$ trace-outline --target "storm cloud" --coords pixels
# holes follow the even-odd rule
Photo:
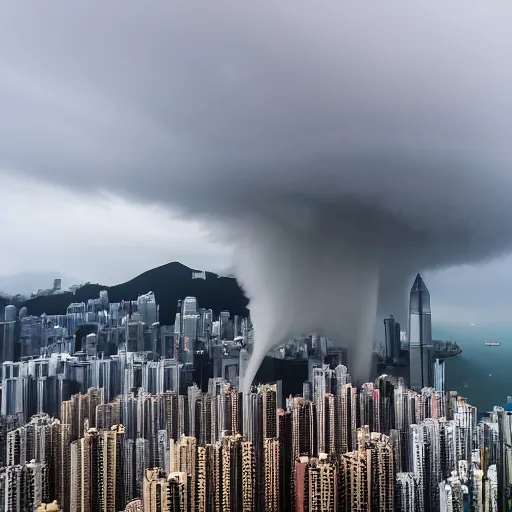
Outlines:
[[[322,332],[351,349],[351,371],[357,375],[366,374],[376,312],[404,314],[404,287],[415,271],[486,260],[509,251],[512,244],[510,186],[512,118],[511,5],[505,1],[493,3],[388,1],[380,3],[327,1],[314,4],[303,2],[141,2],[114,1],[104,2],[3,3],[0,12],[0,168],[65,185],[82,193],[108,189],[136,201],[172,206],[216,228],[234,246],[236,274],[250,298],[256,343],[249,372],[253,375],[268,348],[299,332]]]

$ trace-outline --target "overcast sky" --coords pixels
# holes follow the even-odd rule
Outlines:
[[[271,187],[309,187],[307,174],[298,171],[274,178],[274,164],[291,169],[298,159],[331,153],[338,143],[340,113],[349,119],[351,141],[363,136],[388,149],[396,137],[410,149],[427,133],[431,136],[421,149],[451,149],[480,158],[484,149],[501,162],[494,181],[489,178],[489,197],[474,174],[475,189],[459,202],[467,225],[482,222],[474,242],[479,243],[494,224],[499,225],[490,253],[499,252],[511,244],[503,238],[510,209],[507,203],[510,168],[501,164],[509,158],[511,112],[510,71],[501,65],[509,54],[492,52],[510,43],[509,7],[473,9],[449,44],[454,48],[439,68],[424,66],[406,74],[411,90],[445,73],[457,73],[465,87],[455,88],[445,97],[434,86],[421,103],[435,102],[443,114],[441,123],[428,114],[420,125],[410,128],[417,108],[393,78],[377,84],[385,99],[371,114],[382,116],[397,112],[393,132],[358,114],[360,84],[346,79],[359,71],[360,62],[338,54],[338,48],[350,46],[354,32],[372,31],[374,49],[396,44],[402,64],[414,67],[419,55],[429,65],[429,49],[421,45],[431,37],[434,50],[446,42],[438,32],[453,32],[439,23],[435,8],[425,14],[424,25],[408,27],[407,19],[416,7],[394,1],[401,11],[375,6],[375,19],[367,21],[362,7],[340,28],[336,1],[313,10],[298,1],[296,10],[276,6],[270,17],[264,8],[243,9],[240,2],[224,1],[223,8],[188,2],[91,1],[85,2],[2,2],[0,10],[0,275],[30,272],[57,272],[83,280],[114,285],[155,266],[176,260],[196,268],[222,272],[232,267],[232,249],[219,239],[204,214],[191,221],[195,210],[208,214],[235,203],[230,215],[262,194],[271,201]],[[512,285],[512,260],[509,256],[481,265],[463,266],[425,275],[432,294],[432,306],[439,321],[456,325],[507,323],[511,304],[508,293]],[[459,60],[475,27],[494,28],[467,50],[468,61]],[[366,98],[375,98],[377,79],[362,66]],[[239,173],[239,168],[270,162],[264,180],[255,172]],[[362,43],[354,54],[371,63],[380,56]],[[346,67],[331,80],[327,72],[339,58]],[[443,201],[460,199],[444,195],[443,186],[430,190]],[[388,17],[389,32],[379,33],[379,24]],[[481,202],[473,205],[474,190],[482,190]],[[396,174],[393,186],[400,188],[399,179],[411,176]],[[486,94],[486,102],[474,101],[476,93]],[[372,185],[377,193],[389,179]],[[499,130],[495,129],[497,115],[504,117]],[[395,198],[413,202],[398,190]],[[481,68],[473,72],[475,58]],[[437,207],[436,220],[444,216]]]

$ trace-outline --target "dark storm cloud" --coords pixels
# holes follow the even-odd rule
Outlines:
[[[368,360],[368,325],[376,310],[400,305],[404,283],[413,270],[482,260],[508,250],[512,241],[508,222],[512,209],[509,200],[512,122],[511,7],[506,1],[490,4],[434,1],[426,3],[393,1],[379,3],[351,2],[170,2],[4,3],[0,8],[0,167],[84,189],[109,188],[141,200],[170,204],[219,223],[237,249],[237,274],[249,294],[258,344],[251,373],[267,348],[299,330],[322,330],[362,353],[357,360]]]

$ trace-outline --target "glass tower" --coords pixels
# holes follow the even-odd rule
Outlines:
[[[409,354],[410,388],[418,391],[425,387],[432,387],[434,383],[433,380],[433,369],[432,350],[433,352],[431,321],[430,296],[429,292],[420,274],[418,274],[411,288],[409,306]]]

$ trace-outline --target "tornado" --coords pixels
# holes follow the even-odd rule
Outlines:
[[[369,375],[374,318],[392,313],[404,322],[406,285],[413,273],[437,268],[486,261],[510,252],[512,207],[512,67],[510,63],[512,3],[502,0],[493,3],[433,0],[422,3],[400,0],[372,3],[352,0],[243,2],[232,0],[196,5],[194,1],[145,4],[92,0],[83,5],[57,0],[41,9],[24,2],[10,5],[0,13],[5,25],[0,35],[0,112],[11,121],[0,126],[0,169],[8,169],[87,194],[103,190],[144,206],[154,204],[202,223],[212,237],[232,250],[234,273],[247,294],[254,328],[254,348],[245,381],[248,388],[266,352],[294,335],[316,332],[349,349],[350,371],[361,380]]]

